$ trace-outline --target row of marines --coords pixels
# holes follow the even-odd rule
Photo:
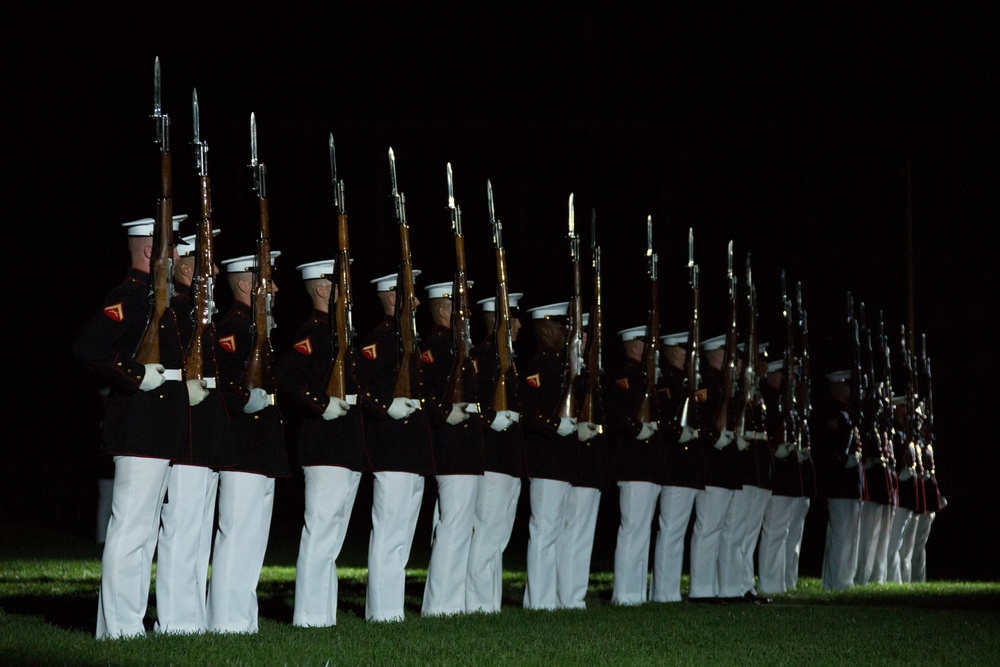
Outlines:
[[[887,519],[928,514],[925,508],[904,508],[905,490],[880,497],[866,481],[871,461],[836,461],[839,404],[847,385],[837,373],[829,376],[829,400],[816,414],[814,452],[776,448],[783,363],[761,361],[762,394],[746,438],[719,446],[709,423],[723,397],[723,336],[703,341],[698,398],[702,429],[683,429],[670,419],[645,424],[635,418],[648,331],[645,325],[618,331],[625,362],[606,377],[607,422],[599,428],[555,416],[564,377],[568,301],[527,310],[537,342],[532,356],[517,367],[519,406],[497,414],[487,399],[496,380],[495,298],[479,300],[486,335],[471,351],[481,402],[452,404],[443,400],[453,360],[451,281],[425,287],[433,328],[420,343],[420,400],[391,397],[397,358],[396,273],[371,281],[384,312],[381,322],[358,343],[346,401],[325,394],[331,364],[330,293],[336,288],[333,259],[297,266],[314,309],[277,360],[268,386],[246,390],[239,382],[251,338],[254,255],[221,262],[233,299],[232,309],[220,317],[208,347],[217,373],[207,381],[183,381],[184,342],[190,340],[194,237],[179,239],[173,273],[176,294],[161,324],[162,365],[143,366],[131,360],[148,312],[152,219],[126,223],[131,264],[125,277],[75,339],[74,352],[112,386],[105,418],[105,449],[115,460],[114,493],[102,564],[97,637],[142,636],[154,551],[156,555],[156,632],[256,632],[256,588],[269,536],[275,479],[290,475],[283,418],[274,399],[279,390],[300,402],[307,414],[294,438],[305,485],[305,513],[297,563],[293,625],[335,626],[338,596],[337,562],[363,474],[373,475],[372,528],[369,541],[366,620],[403,620],[406,567],[428,476],[436,486],[430,559],[421,612],[426,616],[501,610],[502,557],[510,539],[524,483],[530,500],[525,609],[584,608],[600,499],[610,480],[617,485],[620,520],[615,551],[613,604],[681,601],[681,576],[689,527],[690,601],[764,602],[796,585],[804,522],[811,498],[826,498],[831,506],[823,585],[843,589],[848,560],[852,581],[885,580],[874,553],[894,553],[888,542],[901,541],[908,523]],[[674,415],[684,395],[687,332],[661,336],[658,414]],[[521,327],[520,292],[509,295],[514,339]],[[875,548],[860,536],[892,533]],[[854,472],[861,486],[840,484]],[[869,502],[894,512],[868,511]],[[186,216],[174,216],[175,232]]]

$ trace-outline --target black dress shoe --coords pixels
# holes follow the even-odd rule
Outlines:
[[[747,592],[744,597],[745,600],[756,604],[769,604],[773,601],[770,597],[754,595],[753,593]]]

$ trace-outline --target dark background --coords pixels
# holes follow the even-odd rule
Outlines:
[[[96,384],[70,355],[70,340],[127,267],[122,221],[154,216],[161,183],[152,123],[154,58],[161,58],[164,110],[171,118],[175,212],[198,216],[198,195],[191,148],[191,90],[199,91],[202,138],[209,144],[217,259],[250,253],[257,233],[257,203],[249,184],[249,115],[256,113],[260,159],[267,165],[272,247],[278,251],[275,346],[282,352],[309,309],[294,266],[336,254],[326,139],[334,133],[350,223],[357,330],[363,335],[379,318],[369,280],[396,271],[400,246],[389,200],[388,147],[395,150],[400,191],[405,192],[418,286],[451,279],[454,255],[446,201],[445,164],[451,162],[463,218],[473,299],[491,296],[495,275],[486,211],[486,180],[491,179],[507,245],[511,287],[529,308],[568,298],[567,197],[573,192],[586,261],[592,208],[604,257],[605,369],[621,359],[614,332],[644,323],[648,302],[644,260],[646,215],[652,215],[660,260],[663,333],[685,329],[690,307],[685,272],[687,230],[692,227],[702,276],[703,338],[724,333],[726,243],[733,240],[738,271],[751,253],[764,338],[781,350],[780,270],[802,285],[817,372],[835,369],[845,357],[845,292],[885,318],[898,368],[898,328],[912,321],[933,360],[938,472],[949,505],[934,525],[929,547],[931,577],[994,579],[992,478],[997,467],[995,262],[998,177],[996,111],[987,101],[998,77],[992,20],[960,6],[842,3],[764,10],[709,3],[623,10],[614,3],[583,2],[556,9],[527,4],[385,1],[362,3],[140,3],[91,2],[74,10],[47,1],[10,9],[5,34],[4,220],[9,272],[7,421],[1,515],[4,520],[48,523],[90,534],[96,493]],[[301,513],[301,482],[296,477],[279,483],[274,547],[294,553]],[[594,566],[609,563],[617,514],[613,488],[605,496]],[[822,507],[813,504],[803,568],[817,570],[822,548]],[[350,533],[363,545],[368,508],[363,490]],[[298,416],[290,406],[286,415],[291,447]],[[217,292],[221,309],[231,302],[224,285]],[[518,351],[531,353],[528,335]]]

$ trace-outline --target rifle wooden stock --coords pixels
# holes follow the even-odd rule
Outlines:
[[[351,350],[352,336],[350,320],[351,300],[351,286],[348,230],[346,213],[338,212],[337,216],[339,252],[337,258],[337,291],[330,310],[333,320],[334,355],[326,391],[327,396],[345,399],[347,393],[346,384],[348,359]]]
[[[700,346],[700,330],[699,311],[700,289],[697,285],[697,278],[695,277],[692,283],[692,314],[689,325],[688,346],[685,357],[685,367],[687,391],[685,398],[674,418],[674,422],[682,429],[686,427],[697,428],[697,419],[694,414],[697,405],[699,352]]]
[[[509,294],[507,280],[505,250],[500,246],[496,251],[496,264],[498,277],[496,309],[494,332],[495,346],[498,358],[497,376],[492,397],[492,407],[494,411],[498,412],[510,409],[511,400],[510,394],[515,388],[515,382],[508,386],[508,376],[513,370],[513,353]]]
[[[593,292],[593,306],[591,310],[587,343],[585,352],[586,382],[580,402],[578,421],[602,425],[604,420],[604,414],[601,384],[602,321],[601,275],[600,266],[600,249],[595,247],[593,267],[594,271]]]
[[[636,415],[637,420],[644,423],[650,423],[657,420],[656,383],[659,336],[659,282],[654,270],[651,275],[650,288],[650,304],[646,332],[646,342],[643,352],[642,364],[643,370],[643,392],[639,400]],[[655,264],[656,260],[654,256],[650,261]]]
[[[270,250],[268,202],[266,197],[259,197],[260,237],[257,243],[256,264],[254,286],[251,298],[254,339],[244,370],[241,383],[244,388],[263,388],[270,375],[271,348],[269,335],[271,326],[272,290],[271,286],[272,278]]]
[[[160,346],[159,333],[161,319],[169,306],[172,283],[171,275],[174,245],[173,238],[172,189],[172,163],[170,150],[160,150],[161,194],[158,204],[158,218],[154,229],[150,273],[150,289],[152,297],[152,306],[144,333],[134,356],[136,362],[144,364],[160,363]]]
[[[726,335],[725,348],[722,368],[724,380],[724,388],[722,400],[715,416],[713,424],[714,430],[721,434],[727,431],[733,431],[734,413],[734,403],[737,397],[738,387],[738,380],[736,371],[737,335],[737,312],[735,283],[732,279],[730,270],[730,325]]]
[[[555,415],[559,418],[576,418],[578,413],[577,404],[577,384],[582,363],[582,340],[581,336],[582,322],[582,310],[581,281],[578,251],[575,246],[576,240],[574,236],[570,242],[575,245],[572,257],[573,287],[573,294],[569,300],[566,349],[562,395]]]
[[[213,235],[211,214],[210,183],[208,176],[204,174],[200,179],[201,207],[201,220],[199,224],[196,245],[197,260],[193,289],[194,317],[194,328],[185,359],[185,379],[205,379],[204,362],[205,353],[204,344],[205,334],[213,329],[214,300],[213,295],[213,287],[215,279],[215,270],[213,248]]]
[[[413,280],[408,227],[403,216],[399,224],[402,259],[397,278],[395,310],[399,348],[399,357],[392,397],[417,398],[418,394],[415,388],[415,383],[418,379],[419,369],[414,366],[418,359],[415,314],[414,310],[415,292]]]
[[[445,394],[445,400],[450,403],[475,402],[474,387],[465,387],[464,370],[469,361],[469,354],[471,347],[469,328],[468,286],[466,270],[464,238],[460,233],[455,233],[455,246],[457,270],[453,285],[451,323],[453,335],[453,344],[454,358],[448,385]]]

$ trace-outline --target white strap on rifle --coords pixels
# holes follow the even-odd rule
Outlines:
[[[179,369],[165,369],[163,373],[164,380],[171,381],[178,381],[182,380],[182,371]]]

